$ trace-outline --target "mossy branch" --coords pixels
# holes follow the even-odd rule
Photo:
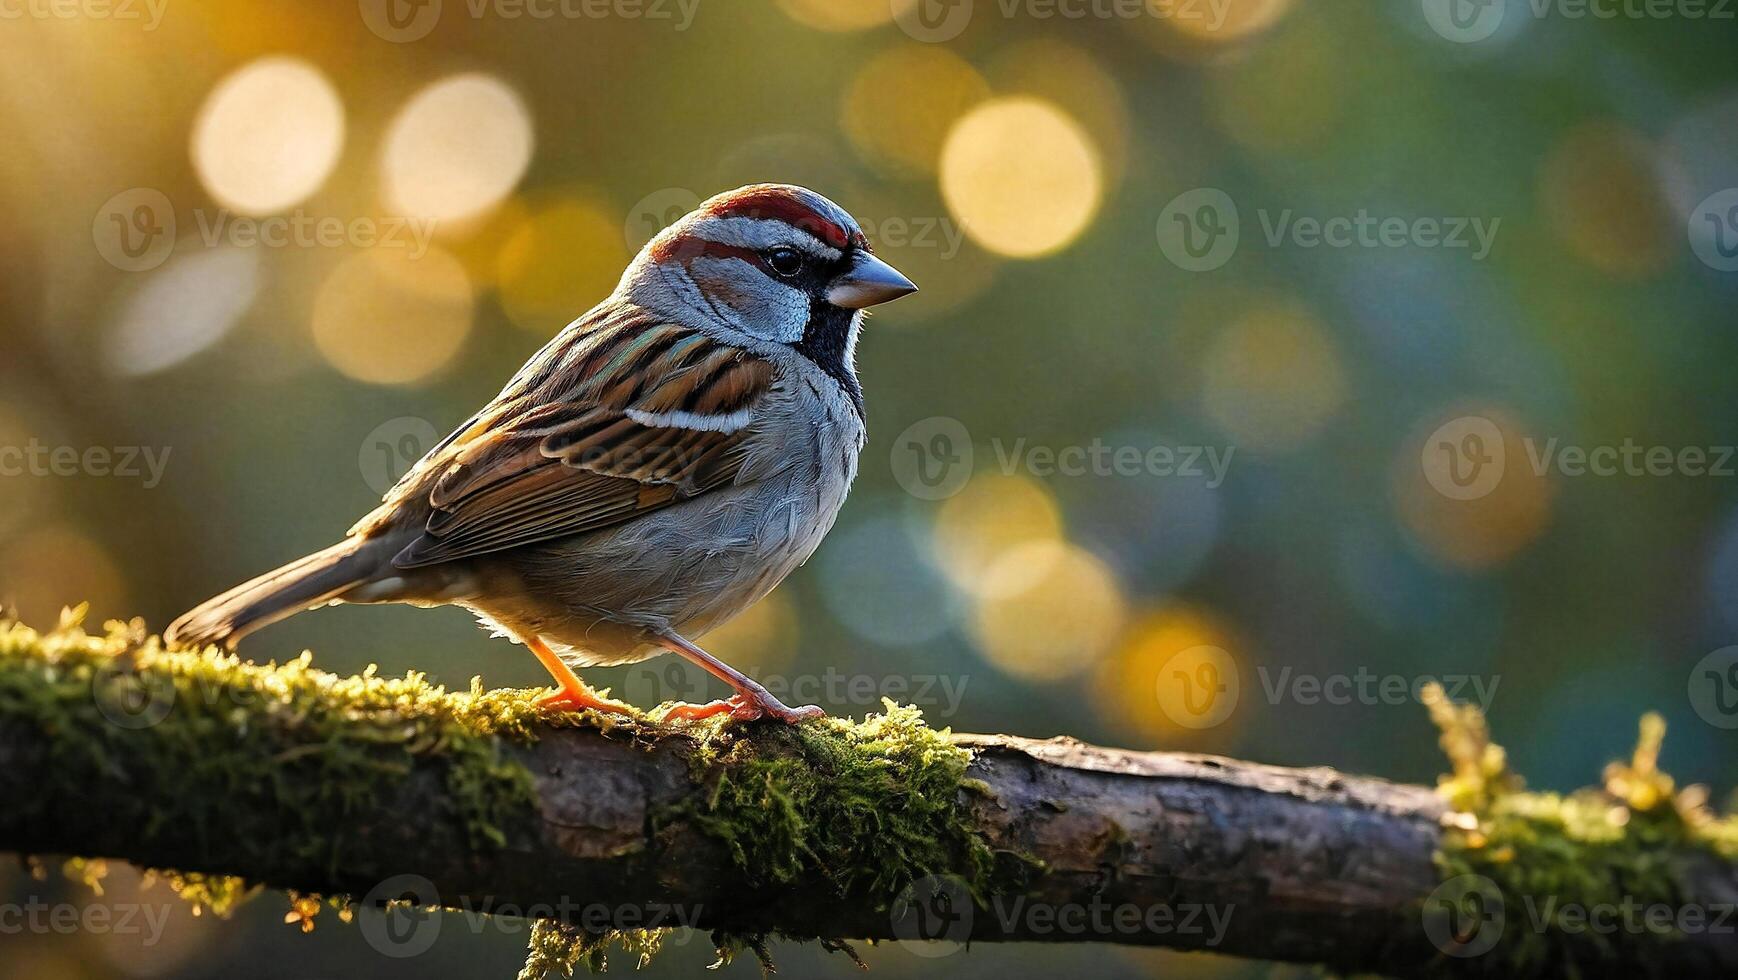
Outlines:
[[[608,940],[648,957],[659,939],[646,925],[676,922],[712,931],[722,950],[764,950],[767,936],[816,940],[849,953],[842,940],[1099,941],[1193,949],[1399,975],[1553,975],[1623,969],[1642,976],[1738,971],[1738,936],[1712,929],[1600,933],[1576,929],[1565,908],[1638,902],[1713,908],[1738,900],[1738,822],[1709,814],[1694,790],[1677,791],[1657,766],[1661,726],[1649,721],[1634,759],[1607,772],[1604,787],[1565,798],[1525,792],[1475,714],[1437,699],[1432,706],[1455,770],[1438,791],[1314,769],[1292,770],[1199,755],[1121,752],[1066,740],[954,735],[926,728],[914,710],[894,707],[861,723],[668,727],[641,720],[539,717],[529,691],[448,693],[419,678],[332,677],[306,663],[258,667],[213,654],[168,653],[135,622],[87,636],[74,614],[46,635],[0,621],[0,851],[116,858],[181,872],[190,889],[221,875],[295,892],[292,918],[307,924],[324,904],[390,900],[543,917],[526,975],[599,965]]]

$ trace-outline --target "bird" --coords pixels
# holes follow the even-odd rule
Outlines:
[[[234,648],[244,636],[299,612],[335,603],[466,607],[492,632],[528,647],[555,680],[556,691],[537,702],[547,712],[634,710],[588,688],[575,671],[677,653],[730,685],[731,696],[705,704],[678,704],[663,714],[665,720],[773,718],[791,724],[825,714],[814,704],[792,708],[694,642],[760,600],[813,553],[834,523],[854,479],[866,437],[863,390],[853,361],[867,309],[916,292],[916,285],[876,254],[856,219],[823,195],[798,185],[747,185],[710,198],[646,242],[608,297],[565,327],[525,363],[492,400],[423,456],[339,542],[227,591],[178,617],[163,634],[170,649]]]

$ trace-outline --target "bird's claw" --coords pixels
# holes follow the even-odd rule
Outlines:
[[[609,713],[632,715],[634,709],[623,703],[604,698],[590,691],[582,690],[561,689],[539,699],[536,706],[546,713],[555,714],[593,710]]]
[[[735,721],[750,721],[769,716],[793,725],[809,719],[825,717],[825,711],[817,705],[808,705],[792,708],[769,696],[756,696],[739,693],[728,698],[704,704],[677,704],[668,709],[663,716],[664,721],[684,720],[689,721],[703,720],[725,714]]]

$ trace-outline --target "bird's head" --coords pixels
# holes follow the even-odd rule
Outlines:
[[[918,287],[875,254],[858,224],[846,211],[818,193],[792,184],[753,184],[714,196],[652,239],[632,263],[621,285],[630,300],[661,312],[693,314],[765,341],[791,345],[831,372],[840,360],[847,371],[862,310],[914,292]]]

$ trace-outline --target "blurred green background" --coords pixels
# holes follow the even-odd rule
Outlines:
[[[1738,755],[1738,553],[1738,493],[1722,448],[1738,442],[1738,84],[1732,20],[1669,16],[1572,17],[1562,5],[1454,0],[1361,4],[1274,0],[732,0],[243,2],[15,0],[0,18],[0,599],[39,626],[86,598],[94,618],[143,616],[155,630],[196,601],[337,538],[399,474],[567,321],[603,297],[639,244],[702,197],[754,180],[802,182],[840,202],[923,291],[875,315],[858,350],[871,434],[855,493],[814,561],[707,645],[781,692],[860,718],[886,695],[923,705],[938,725],[1342,768],[1422,782],[1442,768],[1424,712],[1407,693],[1429,676],[1488,706],[1495,732],[1535,787],[1572,788],[1629,747],[1641,710],[1667,716],[1666,768],[1725,796]],[[335,921],[303,936],[269,897],[226,924],[176,913],[159,941],[96,933],[0,935],[0,973],[38,977],[503,977],[517,968],[524,932],[452,922],[431,955],[389,960]],[[264,662],[310,649],[327,670],[423,670],[447,684],[540,685],[533,658],[477,630],[463,611],[344,607],[302,616],[250,639],[243,653]],[[936,961],[894,946],[865,951],[880,977],[1089,968],[1106,976],[1268,975],[1259,963],[1104,948],[978,948]],[[643,705],[715,694],[683,667],[660,661],[588,675]],[[75,890],[5,870],[0,899],[80,902]],[[790,976],[853,973],[814,949],[781,948]],[[700,938],[651,965],[651,976],[687,975],[710,960]],[[1578,471],[1573,453],[1618,449],[1610,476]],[[119,871],[106,901],[174,902],[159,889],[136,898]]]

